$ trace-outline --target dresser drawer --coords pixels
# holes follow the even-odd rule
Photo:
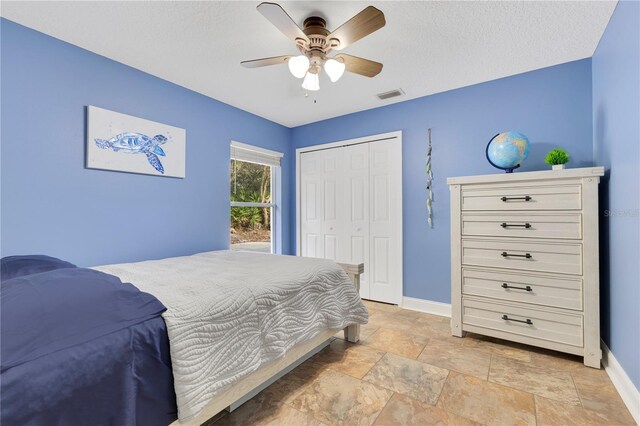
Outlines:
[[[556,307],[577,310],[582,310],[582,278],[524,273],[505,272],[498,270],[481,270],[470,268],[462,268],[462,294],[466,295],[486,297],[509,301]]]
[[[492,184],[463,186],[462,191],[462,210],[494,210],[498,211],[511,210],[581,210],[581,186],[578,182],[553,185],[540,185],[530,184],[518,185]]]
[[[462,236],[491,236],[514,237],[546,238],[561,239],[582,239],[582,232],[581,213],[577,212],[564,213],[544,212],[499,212],[468,212],[462,214]]]
[[[582,275],[582,245],[578,243],[562,242],[552,242],[536,240],[527,240],[505,239],[496,238],[492,239],[462,239],[462,264],[479,266],[505,268],[520,270]]]
[[[486,329],[496,330],[515,335],[525,336],[533,339],[527,343],[535,345],[535,340],[545,340],[579,347],[583,347],[583,318],[581,314],[562,313],[556,310],[543,310],[532,307],[500,303],[478,298],[465,298],[463,300],[463,312],[462,319],[463,325],[469,325]]]

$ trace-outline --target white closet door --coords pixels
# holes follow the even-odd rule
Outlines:
[[[344,198],[345,189],[342,184],[342,176],[344,160],[340,154],[340,149],[324,150],[305,153],[301,156],[301,183],[302,187],[301,196],[301,252],[303,256],[325,258],[340,261],[344,256],[340,247],[344,246],[343,224],[344,220],[344,212],[341,211]]]
[[[322,197],[322,236],[324,247],[323,255],[317,257],[340,261],[342,258],[341,247],[344,245],[343,226],[344,221],[342,212],[340,211],[343,198],[342,192],[345,190],[341,185],[343,179],[342,172],[344,160],[341,155],[340,150],[324,150],[319,152],[323,160]]]
[[[402,157],[401,144],[397,139],[374,141],[369,144],[370,217],[369,224],[369,295],[370,299],[389,303],[400,304],[402,295]]]
[[[317,151],[313,152],[305,153],[300,157],[300,166],[303,171],[300,184],[301,192],[300,215],[301,221],[300,225],[301,239],[301,255],[308,257],[324,257],[323,230],[323,222],[322,218],[324,211],[323,205],[324,193],[324,155],[323,151]]]
[[[402,295],[402,173],[401,142],[399,138],[381,140],[316,150],[301,153],[299,158],[300,242],[299,254],[303,256],[325,258],[351,263],[365,263],[365,272],[361,277],[361,297],[389,303],[400,304]]]
[[[369,208],[369,144],[364,143],[340,148],[340,155],[344,160],[344,169],[342,175],[342,186],[344,190],[342,206],[342,225],[340,234],[345,239],[342,245],[341,258],[348,263],[365,263],[365,272],[361,275],[360,288],[361,297],[370,298],[369,283]]]

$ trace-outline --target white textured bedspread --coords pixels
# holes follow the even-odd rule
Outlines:
[[[135,263],[102,266],[93,268],[116,276],[157,297],[168,309],[163,315],[168,329],[179,420],[186,420],[198,414],[216,394],[257,369],[263,364],[283,356],[288,349],[298,343],[312,338],[325,328],[342,329],[349,325],[367,323],[368,314],[349,278],[341,268],[330,260],[229,251],[216,251],[181,257]]]

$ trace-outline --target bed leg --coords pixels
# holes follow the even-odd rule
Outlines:
[[[360,325],[358,324],[354,324],[344,329],[344,336],[347,341],[354,343],[358,342],[360,337]]]
[[[357,292],[359,292],[360,288],[360,276],[364,271],[364,264],[354,264],[338,263],[345,271],[351,280]],[[344,329],[344,336],[347,341],[354,343],[358,342],[360,338],[360,324],[351,325]]]
[[[349,277],[358,293],[360,290],[360,276],[364,271],[364,264],[362,263],[358,264],[338,263],[339,266],[343,268]]]

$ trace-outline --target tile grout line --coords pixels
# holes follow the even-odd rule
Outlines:
[[[444,381],[443,384],[442,388],[439,393],[435,403],[434,406],[437,407],[440,399],[444,390],[451,373],[451,370],[448,370],[447,376]],[[445,411],[447,411],[446,409]]]
[[[372,365],[362,377],[363,378],[359,378],[359,380],[364,381],[364,377],[366,377],[371,371],[384,357],[387,353],[388,352],[383,352],[383,355]],[[380,352],[382,352],[381,350]]]
[[[434,406],[434,407],[442,409],[444,411],[449,414],[455,415],[479,424],[484,425],[484,423],[479,422],[461,413],[456,413],[449,410],[443,407],[439,407],[438,404],[443,393],[444,393],[444,389],[450,377],[451,373],[454,370],[449,370],[447,377],[445,380],[443,387]],[[461,375],[465,375],[464,373],[456,372]]]
[[[569,374],[571,378],[571,380],[576,391],[576,393],[580,402],[580,406],[583,408],[587,408],[584,405],[581,395],[575,382],[575,380],[572,372],[569,372]]]
[[[538,416],[537,405],[536,395],[533,395],[534,413],[534,420],[537,426],[538,422],[539,424],[538,420]]]
[[[308,417],[321,423],[323,423],[323,422],[318,420],[313,414],[313,413],[308,412],[304,412],[294,407],[288,403],[282,403],[283,406],[286,406],[285,405],[291,409]]]
[[[382,408],[377,414],[373,420],[372,426],[373,425],[375,425],[381,413],[382,413],[396,393],[395,391],[392,391],[392,393],[388,400],[386,401],[384,406]]]
[[[386,328],[382,327],[379,328],[366,339],[373,338],[373,335],[383,330],[390,332],[399,334],[403,334],[412,337],[424,337],[424,336],[406,331],[406,330],[395,329],[391,328]],[[406,355],[388,351],[384,348],[379,347],[371,344],[371,347],[380,351],[410,359],[417,360],[417,358],[427,345],[427,342],[423,347],[421,344],[421,348],[417,356],[413,358],[409,358]],[[430,339],[425,337],[428,343],[429,340]]]
[[[369,381],[364,380],[364,375],[362,379],[359,379],[344,373],[337,371],[335,371],[339,374],[341,374],[359,381],[359,382],[364,383],[382,389],[390,391],[391,395],[383,407],[378,413],[375,417],[372,426],[392,398],[396,393],[394,390],[379,385],[375,383],[367,382]],[[388,354],[386,351],[383,356],[379,359],[369,371],[375,367],[384,357],[384,356]]]
[[[360,380],[366,383],[372,384],[376,385],[375,384],[363,379],[369,374],[369,373],[372,370],[382,361],[385,356],[389,354],[388,352],[385,352],[383,356],[374,364]],[[390,390],[395,393],[396,392],[392,390],[382,386],[379,386],[385,389]]]
[[[357,377],[345,372],[338,370],[331,364],[325,367],[327,368],[327,369],[344,374],[345,374],[354,378],[358,380],[364,381],[364,378],[386,354],[387,353],[380,350],[375,349],[375,351],[379,352],[384,354],[365,372],[365,374],[361,377]]]

